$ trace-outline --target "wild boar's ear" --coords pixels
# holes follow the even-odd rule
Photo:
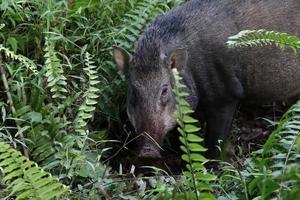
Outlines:
[[[129,63],[131,59],[131,54],[126,51],[126,50],[122,48],[117,46],[113,46],[113,56],[114,60],[118,67],[118,72],[121,76],[121,74],[125,74],[127,72]]]
[[[173,68],[177,68],[179,70],[183,69],[186,66],[187,62],[188,55],[187,54],[187,50],[184,48],[178,48],[174,50],[170,55],[169,60],[170,66],[173,70]]]

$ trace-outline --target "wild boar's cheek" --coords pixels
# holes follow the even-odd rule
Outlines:
[[[145,120],[143,123],[143,132],[145,132],[152,138],[157,142],[160,143],[162,142],[162,134],[163,136],[162,130],[163,132],[162,124],[159,123],[159,118],[148,118],[148,120]]]
[[[164,135],[168,133],[167,132],[174,128],[176,126],[176,122],[175,111],[173,112],[164,112],[162,115],[162,121],[164,124],[164,131],[163,129]]]
[[[129,120],[135,129],[138,129],[137,124],[136,118],[138,118],[136,115],[135,117],[131,110],[127,107],[127,115],[129,119]]]

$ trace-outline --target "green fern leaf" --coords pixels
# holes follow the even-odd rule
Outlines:
[[[64,99],[66,98],[65,94],[68,91],[64,88],[67,84],[66,79],[64,76],[64,72],[61,63],[60,65],[60,61],[57,57],[54,47],[54,45],[50,39],[46,38],[45,47],[45,52],[46,52],[44,56],[46,60],[45,63],[46,67],[46,71],[45,75],[47,79],[48,84],[47,85],[52,93],[52,98],[56,99],[56,98],[60,99]]]
[[[49,199],[48,192],[51,193],[51,197],[57,197],[70,191],[63,185],[55,179],[48,173],[44,172],[41,168],[37,167],[37,164],[31,161],[29,161],[17,151],[10,148],[10,146],[0,141],[0,161],[3,174],[4,172],[4,177],[2,180],[8,184],[7,191],[10,191],[10,196],[15,196],[15,199]],[[6,155],[9,154],[9,156]]]
[[[200,137],[194,134],[188,134],[187,136],[187,140],[190,142],[198,142],[198,143],[203,141],[204,140]]]
[[[38,71],[37,70],[37,66],[34,64],[35,63],[26,57],[22,55],[15,54],[15,52],[11,51],[7,48],[5,48],[1,43],[0,45],[0,52],[3,52],[6,57],[7,58],[17,61],[18,61],[24,65],[24,66],[35,74],[37,75]]]
[[[76,131],[81,134],[86,134],[86,130],[87,121],[93,117],[93,113],[96,109],[95,105],[98,103],[96,99],[100,96],[98,94],[100,90],[96,87],[100,82],[97,78],[99,77],[93,74],[97,74],[97,71],[93,70],[97,67],[93,65],[91,54],[87,53],[85,55],[85,62],[86,68],[84,69],[88,78],[88,82],[89,86],[87,90],[84,94],[84,101],[80,107],[79,110],[77,117],[74,122],[75,123]]]
[[[240,47],[245,46],[258,46],[269,45],[273,44],[281,48],[290,47],[296,54],[296,50],[300,48],[300,40],[298,37],[289,35],[285,33],[282,33],[273,31],[269,31],[261,29],[262,30],[245,30],[240,32],[236,35],[229,37],[227,44],[230,48]]]
[[[207,182],[209,181],[216,180],[214,176],[204,173],[206,170],[204,165],[208,160],[200,153],[208,150],[199,143],[204,140],[199,136],[193,133],[199,132],[200,128],[195,125],[198,121],[188,115],[193,113],[185,99],[183,98],[187,96],[187,93],[180,91],[185,88],[180,82],[180,78],[178,71],[174,69],[173,74],[176,82],[173,91],[175,95],[177,104],[177,114],[176,112],[177,124],[180,126],[176,129],[180,132],[179,140],[181,143],[180,148],[183,152],[181,159],[187,163],[186,165],[187,171],[184,171],[183,174],[188,180],[185,185],[192,190],[189,191],[194,191],[195,199],[199,199],[202,193],[201,189],[210,189],[210,187],[203,187],[208,185],[203,183],[201,188],[200,185],[203,181]],[[213,195],[209,196],[208,194],[207,199],[215,199]]]

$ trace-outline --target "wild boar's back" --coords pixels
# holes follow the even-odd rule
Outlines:
[[[240,31],[249,29],[252,30],[261,29],[272,30],[300,36],[300,0],[192,0],[180,7],[158,18],[146,29],[137,46],[137,52],[147,49],[150,51],[158,47],[151,44],[151,41],[159,42],[159,49],[164,52],[169,52],[176,48],[185,47],[188,52],[188,63],[184,73],[192,75],[192,81],[196,91],[202,90],[200,96],[203,96],[209,100],[218,98],[226,91],[234,96],[246,98],[247,100],[260,101],[266,101],[279,100],[300,94],[300,55],[295,55],[289,50],[280,50],[274,46],[230,49],[226,46],[226,42],[229,36],[234,35]],[[237,83],[241,83],[241,88],[236,88]]]

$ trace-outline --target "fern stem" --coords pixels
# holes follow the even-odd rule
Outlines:
[[[187,136],[185,132],[184,133],[184,144],[186,148],[189,161],[188,164],[190,167],[190,169],[193,169],[192,164],[191,152],[188,145]],[[196,178],[194,172],[195,171],[191,171],[193,187],[194,187],[196,195],[196,199],[199,200],[199,196],[198,191],[201,192],[198,190],[197,189]],[[179,105],[178,107],[178,112],[179,116],[178,120],[182,121],[181,122],[180,124],[184,125],[180,127],[184,130],[185,130],[186,126],[182,119],[184,118],[184,114],[181,109]],[[174,87],[176,92],[179,92],[180,90],[180,89],[176,83]],[[177,70],[173,72],[174,76],[176,76],[178,74]],[[179,79],[178,82],[179,84]],[[181,97],[176,97],[179,98]],[[176,81],[176,78],[175,79]]]
[[[195,177],[194,171],[191,171],[193,185],[195,190],[196,195],[196,199],[199,200],[199,196],[198,191],[199,191],[200,194],[200,192],[200,190],[199,190],[197,190],[196,178]],[[188,143],[186,138],[184,139],[186,140],[184,140],[187,151],[187,156],[188,154],[189,161],[188,165],[190,166],[190,169],[193,169],[192,164],[191,152],[189,148],[188,147]],[[183,119],[183,115],[181,111],[181,109],[179,109],[180,119]],[[185,123],[183,123],[184,126],[182,127],[184,131],[185,129]],[[188,137],[186,135],[185,133],[185,137]],[[177,89],[179,90],[178,87]]]
[[[6,92],[7,97],[9,106],[10,106],[12,113],[15,117],[16,114],[16,109],[15,109],[11,94],[9,88],[7,79],[5,73],[6,75],[5,70],[2,63],[0,63],[0,71],[4,88]],[[22,146],[23,148],[23,152],[25,157],[29,160],[29,156],[28,149],[27,149],[23,133],[21,131],[20,133],[20,137],[23,144]],[[21,129],[19,125],[17,120],[16,123],[18,131]]]

